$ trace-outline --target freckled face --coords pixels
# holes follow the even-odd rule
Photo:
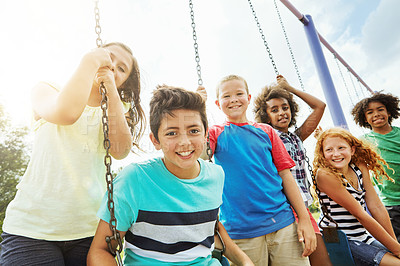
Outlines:
[[[351,160],[351,158],[355,151],[355,148],[349,145],[349,143],[342,138],[338,137],[327,137],[323,142],[323,151],[324,157],[328,162],[332,166],[342,172],[345,172]]]
[[[194,178],[198,175],[199,167],[197,160],[203,151],[206,140],[206,133],[198,111],[186,110],[179,109],[174,111],[172,116],[167,114],[164,117],[161,122],[158,135],[159,141],[155,139],[154,135],[150,134],[150,137],[157,150],[162,150],[164,155],[163,161],[168,170],[176,176],[180,178]]]

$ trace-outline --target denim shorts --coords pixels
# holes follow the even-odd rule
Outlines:
[[[370,265],[372,266],[379,265],[383,257],[389,250],[383,245],[379,241],[375,240],[370,244],[368,244],[358,241],[348,240],[349,244],[353,257],[354,261],[356,265],[368,266]]]
[[[67,241],[50,241],[30,238],[9,234],[4,232],[1,236],[4,240],[1,242],[0,265],[14,266],[31,265],[61,266],[66,265],[78,265],[76,266],[86,265],[87,254],[91,244],[93,237]]]

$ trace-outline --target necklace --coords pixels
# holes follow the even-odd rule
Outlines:
[[[355,189],[355,190],[360,191],[359,184],[359,182],[358,177],[356,173],[351,166],[349,169],[346,175],[348,177],[343,176],[349,184],[349,185]]]

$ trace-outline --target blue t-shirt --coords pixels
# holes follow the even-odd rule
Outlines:
[[[215,162],[223,167],[225,174],[225,183],[223,193],[223,203],[221,207],[220,219],[232,239],[254,238],[276,231],[293,223],[294,219],[293,212],[283,191],[282,180],[277,171],[289,169],[295,165],[286,150],[281,140],[273,128],[268,125],[259,123],[238,123],[227,122],[222,125],[212,126],[209,131],[211,148],[214,152]]]
[[[117,229],[121,231],[127,231],[125,238],[125,254],[124,261],[125,265],[161,265],[165,264],[182,265],[220,265],[219,261],[211,258],[211,252],[214,247],[214,229],[219,207],[222,202],[222,193],[224,181],[224,173],[221,167],[198,159],[201,168],[199,176],[193,179],[179,179],[168,171],[160,157],[140,163],[132,164],[124,168],[114,181],[114,192],[115,214],[117,221]],[[107,195],[105,195],[98,216],[103,220],[109,222],[110,216],[107,207]]]

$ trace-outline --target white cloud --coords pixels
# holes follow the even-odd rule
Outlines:
[[[395,63],[398,67],[400,56],[399,52],[400,48],[400,31],[398,27],[400,24],[400,16],[398,16],[398,12],[400,9],[400,2],[395,0],[382,0],[376,10],[371,13],[362,31],[364,38],[362,42],[362,47],[368,56],[369,61],[368,63],[376,66],[376,68],[387,67],[392,67]]]

